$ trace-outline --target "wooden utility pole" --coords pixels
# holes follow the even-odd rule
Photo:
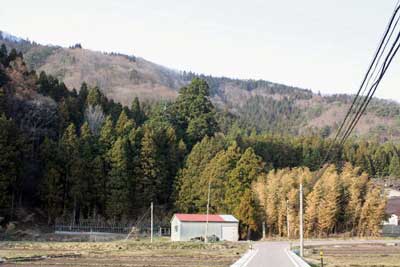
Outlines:
[[[151,235],[150,233],[151,240],[149,241],[153,242],[153,202],[151,202],[151,208],[150,206],[151,212]]]
[[[204,240],[206,244],[208,241],[208,231],[209,215],[209,211],[210,197],[211,181],[211,179],[209,179],[208,188],[208,193],[207,204],[206,219],[205,236]]]
[[[303,235],[303,185],[301,181],[300,186],[300,190],[299,194],[300,200],[300,214],[299,218],[300,222],[300,257],[303,257],[304,244]]]

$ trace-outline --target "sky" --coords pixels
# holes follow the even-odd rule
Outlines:
[[[67,46],[80,42],[84,48],[101,51],[131,54],[174,69],[234,78],[253,79],[262,79],[308,89],[324,94],[343,93],[356,93],[384,31],[397,0],[306,0],[302,1],[276,0],[80,0],[58,1],[50,0],[14,0],[0,6],[0,30],[44,44]],[[400,101],[400,55],[393,62],[376,94],[378,97]]]

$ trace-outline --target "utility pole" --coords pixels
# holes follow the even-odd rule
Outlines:
[[[323,255],[323,251],[321,249],[320,254],[320,266],[323,267],[324,267]]]
[[[150,240],[152,244],[153,240],[153,202],[151,202],[151,208],[150,206],[151,212],[151,236],[150,234],[151,239],[152,240]]]
[[[300,197],[300,214],[299,218],[300,222],[300,257],[303,257],[304,242],[303,237],[303,185],[301,180],[300,187]]]
[[[286,207],[287,217],[286,215],[287,223],[287,235],[289,241],[290,239],[290,228],[289,213],[289,202],[290,201],[286,200]]]
[[[208,241],[208,231],[209,215],[209,211],[210,197],[211,181],[211,179],[209,179],[208,188],[208,193],[207,204],[206,219],[205,236],[204,240],[206,244]]]
[[[262,234],[264,241],[266,237],[266,233],[265,220],[262,225]]]

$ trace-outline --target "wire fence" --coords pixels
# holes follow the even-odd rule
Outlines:
[[[55,233],[72,233],[91,234],[98,233],[123,234],[127,234],[134,231],[141,236],[150,236],[151,229],[151,225],[148,223],[139,223],[141,224],[125,222],[127,223],[120,222],[99,220],[80,220],[78,223],[73,221],[65,221],[58,219],[54,226]],[[170,236],[170,228],[168,225],[154,224],[153,227],[153,234],[160,236]]]
[[[383,225],[382,230],[382,235],[388,237],[400,237],[400,225]]]

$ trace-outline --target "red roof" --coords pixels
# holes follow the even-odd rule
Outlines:
[[[193,222],[206,222],[207,220],[207,215],[205,214],[175,214],[175,215],[180,221]],[[208,217],[208,221],[211,222],[223,222],[226,220],[219,215],[213,214],[209,214]]]

